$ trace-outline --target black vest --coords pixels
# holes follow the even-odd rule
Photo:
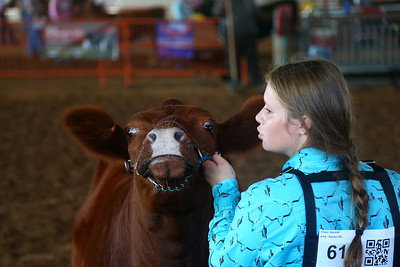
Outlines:
[[[316,233],[317,228],[316,223],[316,212],[314,196],[311,183],[342,180],[347,179],[348,175],[343,171],[324,171],[307,175],[296,169],[291,168],[283,171],[283,173],[291,173],[296,175],[303,189],[306,212],[306,228],[305,243],[303,259],[303,267],[315,266],[317,257],[318,237]],[[394,266],[400,266],[400,256],[398,252],[400,251],[400,215],[399,208],[391,181],[387,173],[382,167],[375,165],[372,161],[368,161],[367,164],[373,168],[374,172],[361,172],[364,179],[378,180],[381,184],[384,192],[387,198],[393,220],[393,224],[395,228],[394,262]]]

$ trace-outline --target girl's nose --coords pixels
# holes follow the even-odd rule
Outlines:
[[[257,121],[260,125],[261,123],[261,114],[260,116],[261,112],[261,110],[255,117],[256,123]]]

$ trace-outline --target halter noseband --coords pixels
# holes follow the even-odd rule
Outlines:
[[[137,175],[142,177],[146,179],[152,183],[158,191],[171,192],[179,191],[183,189],[188,182],[191,176],[187,176],[184,181],[184,182],[172,188],[168,186],[166,187],[158,183],[149,177],[144,177],[138,173],[137,169],[137,165],[144,146],[143,147],[143,143],[138,156],[134,164],[133,165],[130,158],[125,161],[124,166],[128,173],[132,173],[136,172]],[[175,121],[168,120],[164,120],[156,124],[153,128],[154,129],[159,127],[159,125],[167,123],[171,123],[176,126],[180,129],[184,131],[189,138],[199,158],[199,165],[201,165],[207,160],[212,160],[210,156],[204,154],[200,151],[205,151],[201,147],[182,126]]]

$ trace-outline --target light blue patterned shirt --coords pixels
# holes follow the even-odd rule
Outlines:
[[[266,179],[252,185],[244,192],[240,194],[236,179],[229,179],[217,184],[213,188],[214,205],[215,213],[210,223],[209,239],[210,255],[209,266],[301,266],[303,257],[306,219],[303,193],[300,183],[294,174],[284,173],[277,177]],[[344,230],[354,229],[350,195],[349,180],[330,182],[312,183],[316,208],[317,224],[318,229],[331,230],[331,229]],[[285,163],[283,169],[290,167],[300,170],[305,174],[340,170],[340,160],[337,156],[328,154],[314,148],[306,148],[297,153]],[[366,229],[381,229],[394,226],[387,199],[378,180],[365,180],[366,186],[370,199],[370,208],[368,215],[370,224]],[[394,171],[386,170],[394,187],[397,200],[400,207],[400,175]],[[367,164],[360,162],[360,170],[373,171]]]

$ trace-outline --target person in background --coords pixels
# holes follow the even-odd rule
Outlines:
[[[193,8],[190,4],[191,0],[175,0],[171,5],[170,7],[171,15],[174,20],[183,20],[192,17],[194,14]]]
[[[204,17],[210,18],[208,17],[214,17],[212,10],[215,0],[198,0],[199,4],[194,8],[194,12],[200,14]]]
[[[16,2],[16,0],[12,0],[7,3],[3,0],[0,0],[0,45],[4,45],[8,43],[14,44],[18,43],[14,35],[13,29],[12,28],[8,22],[7,18],[5,14],[8,8],[15,6]]]
[[[261,12],[252,0],[217,0],[213,7],[213,15],[221,17],[219,28],[220,35],[226,46],[229,70],[229,75],[227,83],[228,89],[235,90],[243,88],[244,86],[241,82],[241,61],[242,57],[247,58],[249,78],[254,87],[259,88],[263,87],[264,84],[261,78],[261,72],[258,59],[257,46],[257,42],[259,37],[259,33],[257,23],[257,17],[263,14]],[[225,1],[232,1],[233,25],[230,25],[227,19],[225,9],[226,5]],[[227,32],[229,27],[234,27],[234,48],[230,46]],[[231,68],[231,64],[229,61],[230,48],[235,50],[236,70]],[[232,78],[237,76],[237,80]]]
[[[400,193],[400,175],[395,171],[384,169],[371,162],[360,162],[356,152],[353,128],[355,124],[352,97],[342,73],[335,63],[326,59],[304,59],[287,63],[270,72],[266,77],[267,85],[264,94],[265,105],[255,118],[259,125],[257,129],[264,150],[289,156],[279,176],[257,182],[240,194],[234,169],[224,158],[216,154],[202,165],[206,179],[212,187],[215,213],[209,227],[209,266],[315,266],[316,262],[321,266],[364,266],[364,259],[390,266],[400,266]],[[367,251],[376,258],[365,258]],[[327,230],[336,230],[326,235]]]
[[[21,0],[20,7],[21,14],[23,27],[27,32],[27,51],[28,55],[33,56],[39,56],[44,48],[42,36],[42,32],[44,27],[45,27],[47,18],[44,5],[41,0]]]
[[[299,2],[295,0],[254,0],[263,12],[263,16],[257,18],[257,22],[259,30],[259,38],[265,38],[271,36],[273,32],[274,28],[274,14],[275,10],[281,6],[285,6],[286,5],[290,6],[291,10],[291,17],[289,17],[285,23],[288,23],[288,30],[287,28],[288,34],[294,34],[296,31],[296,26],[298,22]]]
[[[48,13],[50,20],[55,21],[67,20],[73,17],[74,15],[74,5],[73,0],[50,0],[48,6]]]
[[[7,6],[4,2],[4,0],[0,0],[0,43],[1,45],[5,45],[7,41],[7,32],[8,24],[7,19],[5,15],[5,12],[7,8]]]

